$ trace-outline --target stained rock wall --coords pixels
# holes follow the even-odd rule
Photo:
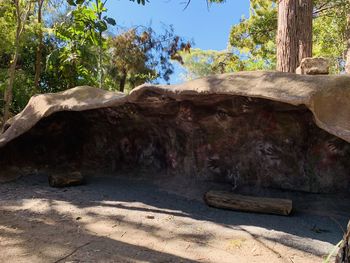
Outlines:
[[[311,86],[315,83],[322,83],[317,79],[302,78],[295,79],[295,75],[267,72],[251,73],[251,81],[246,74],[244,80],[229,83],[230,78],[242,78],[240,74],[226,75],[212,78],[204,84],[203,80],[175,87],[143,86],[133,91],[129,96],[108,93],[106,97],[103,91],[85,87],[75,89],[80,95],[69,96],[55,104],[55,94],[48,106],[34,112],[35,106],[31,103],[31,111],[16,117],[9,122],[7,131],[0,138],[0,167],[34,167],[38,169],[75,169],[102,172],[142,174],[194,177],[203,180],[211,180],[231,184],[235,187],[248,185],[314,192],[324,192],[347,191],[350,179],[350,143],[330,133],[332,131],[342,132],[343,138],[347,131],[345,127],[330,125],[327,132],[316,125],[327,125],[318,120],[313,108],[320,98],[324,101],[324,107],[330,109],[329,102],[319,94],[324,89]],[[335,122],[341,123],[340,117],[345,116],[347,112],[340,116],[334,115]],[[68,105],[67,100],[79,97],[84,97]],[[91,95],[97,92],[101,95],[98,100]],[[325,87],[328,95],[331,89],[329,85]],[[238,91],[242,86],[247,92]],[[313,104],[312,98],[317,98],[317,102]],[[340,85],[332,90],[342,89]],[[23,131],[21,125],[29,128]],[[58,107],[66,102],[65,107]],[[327,79],[328,83],[334,81]]]

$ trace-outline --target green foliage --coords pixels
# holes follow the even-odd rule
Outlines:
[[[276,62],[276,46],[275,42],[277,29],[277,6],[276,1],[270,0],[251,0],[249,18],[242,18],[240,23],[232,27],[230,35],[230,44],[240,55],[242,59],[247,65],[246,69],[274,69]],[[346,23],[346,16],[350,9],[350,3],[346,0],[319,0],[314,2],[313,41],[313,56],[327,57],[330,61],[332,66],[332,72],[337,73],[342,72],[344,65],[344,59]],[[255,64],[255,68],[251,66]]]
[[[208,75],[220,73],[248,70],[275,69],[276,60],[276,48],[275,44],[277,25],[277,15],[276,2],[269,0],[250,0],[250,13],[249,18],[242,17],[240,22],[232,27],[229,39],[229,45],[228,49],[224,51],[202,50],[198,49],[192,50],[190,54],[182,54],[184,61],[184,67],[186,70],[186,79],[191,79]]]
[[[188,51],[190,47],[190,43],[186,42],[178,36],[175,35],[172,27],[168,28],[161,34],[157,34],[150,28],[138,27],[123,33],[115,37],[110,40],[110,59],[108,69],[109,74],[118,84],[117,89],[123,91],[125,86],[127,90],[145,82],[154,81],[159,78],[169,81],[170,77],[174,70],[170,59],[182,62],[179,50]]]
[[[232,27],[229,39],[229,45],[228,49],[224,51],[202,50],[198,49],[192,50],[190,54],[182,54],[184,61],[184,67],[186,71],[185,79],[191,79],[208,75],[229,72],[248,70],[275,69],[276,60],[276,47],[275,43],[277,26],[277,15],[276,2],[269,0],[250,0],[250,13],[249,18],[242,17],[240,22]],[[224,2],[222,1],[211,1],[214,2]]]
[[[33,43],[32,38],[35,33],[36,27],[35,23],[31,23],[32,19],[32,15],[27,16],[27,11],[30,10],[28,2],[22,1],[17,2],[21,12],[19,19],[16,15],[15,3],[13,1],[3,0],[0,6],[0,29],[1,27],[0,37],[0,109],[2,109],[4,105],[4,96],[5,90],[8,86],[9,70],[14,55],[14,51],[16,48],[16,29],[18,25],[17,20],[18,18],[21,28],[22,28],[19,40],[18,47],[21,56],[19,56],[16,67],[18,73],[14,81],[13,87],[15,96],[11,105],[11,111],[16,113],[27,103],[27,99],[33,94],[30,79],[33,73],[31,60],[29,60],[27,55],[34,43]],[[16,97],[17,93],[16,90],[25,90],[27,95],[23,94],[23,96]]]
[[[13,48],[15,36],[15,25],[16,21],[13,4],[12,6],[9,1],[3,1],[0,6],[0,28],[1,26],[0,35],[0,53],[1,55],[10,53]],[[3,59],[0,57],[1,60],[0,63],[4,63]]]
[[[227,51],[198,50],[200,49],[192,50],[190,54],[182,54],[186,71],[186,78],[189,79],[213,74],[243,70],[270,70],[275,69],[276,63],[276,42],[275,44],[277,29],[277,2],[274,0],[250,0],[250,13],[248,18],[242,17],[240,23],[232,26],[229,38],[229,46]],[[328,58],[331,63],[331,72],[335,73],[339,73],[343,71],[345,62],[344,53],[346,46],[347,15],[350,11],[350,2],[347,0],[316,0],[314,4],[313,37],[313,55]]]
[[[58,64],[58,70],[57,75],[61,76],[66,85],[66,89],[79,85],[96,85],[97,70],[95,66],[97,63],[97,55],[96,47],[105,43],[100,38],[100,32],[106,31],[108,27],[106,21],[99,18],[99,12],[105,12],[104,6],[94,4],[84,4],[84,1],[69,1],[73,8],[66,16],[63,21],[56,23],[54,27],[55,36],[58,40],[57,47],[48,57],[48,70],[55,70]]]
[[[160,77],[167,81],[173,72],[173,66],[169,60],[173,59],[182,60],[177,51],[181,49],[189,49],[190,45],[174,34],[173,28],[166,29],[164,33],[158,35],[150,28],[139,27],[113,37],[107,35],[109,27],[116,25],[116,21],[106,15],[105,1],[99,0],[69,0],[65,1],[51,0],[44,0],[42,8],[43,20],[40,24],[37,20],[39,1],[32,2],[35,6],[26,21],[26,26],[21,37],[13,91],[14,95],[11,111],[13,115],[22,110],[31,96],[36,93],[55,92],[64,90],[79,85],[99,86],[111,90],[120,90],[122,76],[126,75],[124,86],[129,89],[146,81],[156,82]],[[15,7],[12,0],[0,0],[0,95],[0,111],[3,106],[3,97],[8,78],[8,71],[13,55],[15,40],[16,24]],[[42,65],[39,79],[38,88],[34,88],[34,83],[38,49],[39,45],[41,50],[39,59]],[[144,4],[149,1],[137,0],[137,4]],[[42,46],[40,42],[39,36],[42,36]]]
[[[229,51],[204,50],[198,49],[191,49],[191,52],[181,52],[181,56],[183,60],[183,65],[186,70],[185,79],[193,79],[210,75],[236,71],[242,70],[244,65],[241,62],[238,56]]]
[[[249,18],[242,18],[240,23],[232,27],[229,39],[230,45],[238,52],[246,66],[247,69],[274,69],[276,62],[276,47],[275,43],[277,26],[277,10],[275,1],[267,0],[252,0],[250,4],[250,14]]]
[[[12,51],[14,46],[15,32],[15,25],[16,21],[15,17],[14,8],[10,3],[10,1],[3,1],[0,7],[0,29],[1,27],[0,34],[0,110],[3,106],[3,101],[4,93],[7,82],[9,63],[11,59]]]
[[[107,11],[105,7],[105,2],[98,0],[94,1],[72,0],[68,1],[71,10],[61,22],[55,24],[54,28],[55,36],[59,41],[57,49],[52,52],[48,58],[48,71],[53,72],[55,76],[59,76],[65,83],[65,88],[70,88],[79,85],[103,86],[103,74],[104,72],[103,65],[108,47],[107,39],[102,34],[107,31],[108,27],[116,25],[116,21],[112,18],[105,15]],[[105,84],[109,87],[113,86],[111,80],[106,76]],[[56,65],[59,65],[58,69]]]
[[[21,36],[14,88],[14,98],[11,111],[15,113],[20,111],[35,92],[56,92],[79,85],[99,86],[111,90],[128,90],[144,82],[156,82],[160,79],[168,81],[174,70],[171,60],[177,61],[187,69],[186,78],[194,78],[219,73],[245,70],[274,69],[276,61],[275,54],[275,42],[277,26],[277,5],[275,0],[250,0],[250,14],[248,18],[242,17],[241,22],[233,26],[229,38],[230,45],[227,50],[219,51],[194,49],[189,52],[191,45],[176,35],[171,27],[157,35],[151,28],[139,27],[128,30],[116,36],[107,36],[108,28],[116,25],[116,21],[106,15],[105,1],[101,0],[44,0],[43,11],[44,22],[37,23],[38,1],[34,1],[36,8],[29,14],[24,32]],[[327,57],[332,61],[332,72],[342,72],[344,67],[344,55],[347,24],[346,17],[350,9],[350,2],[346,0],[316,0],[314,20],[314,55]],[[2,99],[8,76],[8,71],[13,54],[15,42],[16,22],[15,8],[12,0],[0,0],[0,110],[2,106]],[[43,43],[40,61],[42,65],[38,90],[33,87],[35,73],[36,53],[39,43],[38,31],[43,33]],[[148,0],[128,0],[141,5],[147,4]],[[222,0],[206,0],[208,4],[226,2]]]
[[[314,22],[313,39],[314,43],[313,47],[314,51],[313,52],[315,56],[322,56],[328,58],[331,63],[331,69],[333,73],[339,73],[344,71],[346,42],[347,16],[350,12],[350,2],[347,0],[316,0],[316,6]]]

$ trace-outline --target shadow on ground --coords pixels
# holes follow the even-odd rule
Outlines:
[[[229,262],[233,258],[240,262],[260,262],[267,259],[271,262],[315,262],[326,255],[341,238],[350,215],[349,197],[342,195],[320,195],[273,191],[258,192],[262,195],[285,197],[293,199],[295,210],[292,216],[288,217],[227,211],[207,207],[200,199],[201,191],[209,186],[201,187],[198,182],[188,182],[187,185],[171,184],[166,191],[163,183],[120,177],[90,177],[87,184],[79,187],[58,189],[48,187],[46,176],[29,176],[14,182],[0,185],[0,247],[2,255],[0,262],[11,262],[15,258],[17,262],[209,262]],[[179,191],[198,186],[199,194],[191,199],[175,194],[177,186]]]

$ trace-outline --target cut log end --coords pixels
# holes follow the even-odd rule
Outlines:
[[[207,192],[204,196],[204,200],[208,205],[213,207],[234,210],[238,211],[260,213],[282,215],[289,215],[292,211],[292,200],[287,199],[271,198],[257,197],[234,194],[230,192],[220,191],[214,191],[212,190]]]

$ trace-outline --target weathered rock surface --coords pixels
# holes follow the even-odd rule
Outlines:
[[[306,58],[302,59],[300,66],[296,69],[296,73],[298,74],[315,75],[324,75],[329,74],[329,63],[327,59],[318,57],[320,58]]]
[[[8,122],[8,128],[0,137],[0,166],[34,167],[39,170],[66,166],[73,170],[107,171],[117,173],[127,171],[136,174],[178,175],[206,180],[224,181],[235,186],[250,185],[316,192],[348,191],[350,175],[350,102],[350,76],[313,76],[271,72],[244,72],[200,79],[174,86],[143,85],[135,89],[128,95],[100,90],[89,87],[79,87],[62,93],[39,95],[32,98],[24,111]]]

